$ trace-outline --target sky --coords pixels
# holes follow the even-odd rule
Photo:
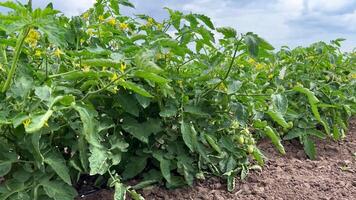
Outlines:
[[[345,38],[346,40],[343,44],[343,50],[350,51],[356,47],[356,0],[130,0],[135,4],[136,9],[123,7],[123,13],[147,14],[159,20],[166,19],[168,15],[164,7],[182,11],[186,14],[190,12],[204,14],[210,17],[216,26],[229,26],[234,28],[240,32],[254,32],[264,38],[277,48],[277,49],[284,45],[292,47],[301,46],[305,46],[318,41],[329,41],[338,38]],[[56,9],[60,10],[69,16],[78,14],[84,11],[93,4],[96,0],[52,0]],[[33,0],[34,6],[43,6],[50,2],[50,0]]]

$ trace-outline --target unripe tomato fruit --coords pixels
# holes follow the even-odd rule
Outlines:
[[[248,153],[251,154],[254,152],[254,146],[252,145],[248,145],[247,150]]]

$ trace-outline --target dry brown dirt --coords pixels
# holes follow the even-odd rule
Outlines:
[[[317,142],[317,148],[318,156],[317,160],[312,161],[306,158],[301,145],[296,141],[284,143],[287,154],[284,156],[280,155],[268,141],[262,141],[259,145],[268,159],[262,171],[252,171],[246,180],[237,182],[235,191],[231,193],[227,192],[225,183],[217,178],[211,178],[203,182],[199,182],[192,188],[187,187],[173,190],[167,190],[161,187],[155,187],[139,191],[148,200],[174,200],[249,200],[268,199],[275,200],[302,200],[307,199],[336,200],[356,200],[356,120],[351,120],[349,133],[344,141],[336,143],[330,140]],[[102,190],[95,193],[82,197],[77,200],[113,200],[113,195],[111,191],[106,190]]]

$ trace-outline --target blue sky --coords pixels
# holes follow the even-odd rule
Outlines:
[[[187,13],[192,12],[204,14],[212,18],[213,22],[218,26],[230,26],[235,28],[241,32],[253,31],[270,42],[277,48],[283,45],[294,47],[299,45],[304,46],[320,40],[327,41],[338,38],[343,38],[347,39],[344,43],[343,50],[352,50],[356,45],[356,0],[252,0],[130,0],[136,5],[136,9],[124,8],[124,13],[144,13],[159,19],[167,18],[167,14],[163,7],[168,7],[182,11]],[[95,0],[53,0],[55,8],[61,10],[67,15],[75,15],[85,10],[92,5]],[[36,6],[42,6],[47,4],[50,0],[32,0]]]

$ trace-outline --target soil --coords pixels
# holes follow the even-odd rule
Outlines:
[[[156,187],[145,189],[139,192],[148,200],[154,199],[155,200],[214,200],[259,200],[257,199],[290,200],[295,199],[299,200],[310,199],[333,200],[351,200],[356,199],[356,121],[355,119],[350,122],[350,130],[345,140],[337,143],[331,140],[317,141],[317,146],[318,158],[314,161],[307,159],[303,151],[303,147],[296,141],[286,142],[284,144],[287,154],[284,156],[280,155],[268,141],[262,141],[259,145],[259,147],[269,159],[264,167],[262,171],[251,171],[247,179],[243,181],[236,181],[236,190],[231,193],[226,190],[226,185],[223,181],[216,178],[210,178],[202,182],[197,182],[193,188],[188,187],[172,190],[168,190],[161,187]],[[113,192],[105,189],[83,197],[79,197],[78,200],[113,200]]]

